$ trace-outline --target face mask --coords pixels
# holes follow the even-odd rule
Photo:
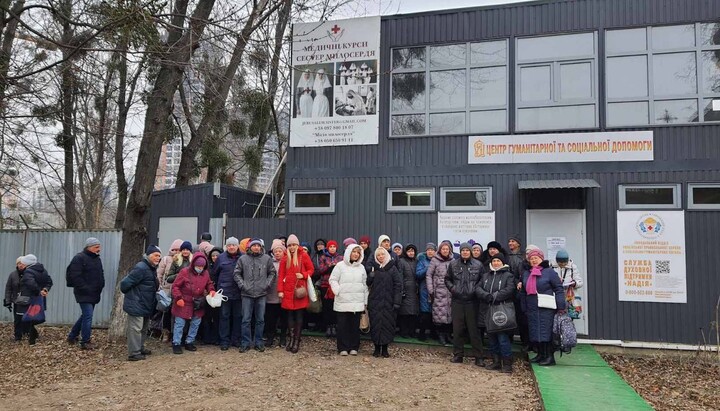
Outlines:
[[[203,272],[204,268],[205,267],[194,267],[195,272],[198,273],[198,274]]]

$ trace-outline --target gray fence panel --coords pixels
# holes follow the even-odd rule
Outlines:
[[[73,256],[83,249],[84,242],[89,237],[97,237],[102,245],[101,255],[105,276],[106,286],[102,293],[100,302],[95,308],[93,319],[93,326],[108,326],[113,305],[114,291],[119,263],[120,249],[122,235],[121,231],[28,231],[26,254],[30,253],[35,254],[51,276],[54,284],[48,297],[47,324],[54,325],[72,325],[80,315],[80,309],[75,300],[72,289],[66,286],[65,277],[66,268]],[[23,233],[0,232],[0,254],[3,264],[3,271],[0,276],[4,287],[9,273],[13,270],[15,258],[22,254],[22,245]],[[8,311],[4,310],[0,319],[4,321],[12,321]],[[19,249],[7,243],[19,243]]]

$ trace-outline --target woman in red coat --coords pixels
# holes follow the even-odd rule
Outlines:
[[[190,325],[185,346],[188,351],[197,351],[194,342],[204,313],[205,295],[215,293],[213,284],[209,277],[207,257],[202,252],[198,252],[193,255],[190,265],[181,270],[172,285],[172,295],[174,303],[171,311],[175,319],[173,334],[173,353],[182,355],[181,341],[183,331],[186,321],[190,320]]]
[[[314,273],[314,266],[309,256],[303,249],[299,247],[299,241],[296,235],[292,234],[287,238],[287,252],[279,264],[278,289],[278,295],[281,300],[281,307],[288,311],[288,326],[291,339],[290,343],[286,346],[286,350],[296,354],[299,349],[301,334],[303,323],[303,313],[309,302],[309,298],[307,292],[307,279]],[[300,292],[305,295],[301,298],[296,297],[295,289],[302,289]]]

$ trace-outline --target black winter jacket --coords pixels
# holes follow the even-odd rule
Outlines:
[[[26,267],[20,281],[20,294],[24,296],[39,296],[41,291],[44,289],[49,291],[53,285],[52,279],[42,264],[39,263]]]
[[[101,293],[105,285],[104,272],[102,262],[100,256],[87,250],[84,250],[74,256],[67,268],[66,278],[69,287],[73,287],[76,302],[82,303],[99,304]]]
[[[398,260],[398,266],[402,279],[402,302],[399,311],[399,315],[418,315],[419,311],[419,300],[416,276],[417,259],[413,258],[411,259],[405,255]]]
[[[516,284],[513,274],[509,266],[506,265],[497,271],[488,270],[484,274],[476,289],[476,294],[479,301],[479,308],[477,318],[478,327],[485,327],[485,318],[489,305],[493,304],[497,305],[507,301],[511,301],[514,299]]]
[[[159,285],[156,274],[157,267],[152,265],[145,257],[143,260],[136,264],[122,280],[120,284],[121,291],[125,296],[123,310],[131,316],[142,317],[150,316],[155,311],[156,303],[156,299],[155,294],[159,287]]]
[[[4,300],[4,307],[10,307],[15,301],[20,292],[20,283],[22,275],[17,269],[15,271],[11,272],[6,283],[5,289]]]
[[[466,260],[459,258],[451,262],[448,268],[447,276],[445,278],[445,284],[452,295],[452,301],[465,302],[465,303],[475,301],[476,297],[476,291],[477,285],[481,278],[482,266],[478,261],[472,258]]]

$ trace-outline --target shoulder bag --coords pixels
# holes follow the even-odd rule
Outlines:
[[[516,317],[514,303],[511,301],[505,301],[496,305],[493,299],[493,303],[489,305],[486,315],[485,323],[487,333],[494,333],[505,332],[517,328]]]
[[[370,329],[370,324],[369,315],[366,309],[361,315],[360,319],[359,328],[362,333],[368,333]]]
[[[553,310],[557,309],[557,305],[554,294],[550,295],[539,293],[537,294],[538,300],[538,307],[540,308],[553,309]]]
[[[308,291],[306,287],[298,287],[299,283],[299,279],[296,279],[296,283],[294,289],[294,297],[297,299],[302,299],[308,296]]]

